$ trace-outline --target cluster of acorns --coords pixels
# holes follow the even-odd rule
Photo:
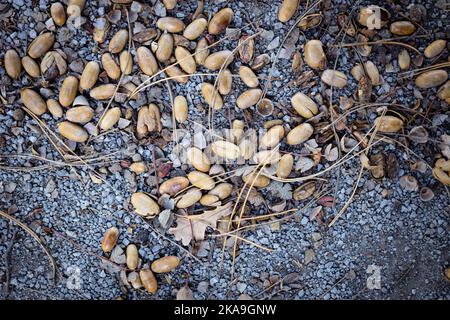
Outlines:
[[[180,262],[179,258],[175,256],[166,256],[152,262],[150,268],[147,267],[141,268],[141,262],[139,256],[138,249],[135,244],[129,244],[126,249],[126,264],[127,268],[126,281],[135,289],[139,289],[143,287],[150,293],[155,294],[158,288],[157,280],[154,274],[166,273],[170,272],[179,266]],[[115,226],[106,231],[101,243],[101,247],[104,253],[108,253],[112,252],[117,243],[119,236],[119,231]]]

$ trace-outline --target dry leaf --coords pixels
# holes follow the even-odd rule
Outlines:
[[[201,214],[195,215],[191,215],[177,216],[177,227],[169,229],[169,233],[174,235],[176,240],[179,241],[181,240],[183,245],[188,246],[192,239],[196,241],[200,241],[204,239],[206,229],[208,226],[215,229],[217,225],[217,220],[230,214],[231,214],[231,207],[232,203],[230,202],[222,206],[220,206],[213,210],[208,210]]]
[[[299,169],[301,173],[303,173],[309,170],[314,167],[315,163],[312,159],[305,157],[300,157],[297,162],[295,168],[296,171],[299,171]]]
[[[332,148],[332,144],[330,144],[326,147],[324,157],[330,162],[336,161],[338,158],[338,151],[337,147]]]
[[[191,289],[187,286],[187,285],[179,289],[176,296],[176,300],[193,300],[193,293]]]

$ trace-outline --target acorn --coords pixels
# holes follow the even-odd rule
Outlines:
[[[39,116],[46,112],[46,104],[42,98],[38,93],[31,89],[22,89],[20,95],[21,93],[21,99],[24,105],[31,111],[38,116]]]
[[[141,46],[137,49],[136,53],[137,59],[138,64],[143,73],[149,76],[151,76],[155,74],[158,70],[158,65],[156,59],[151,51],[146,47]]]
[[[50,32],[44,32],[34,39],[31,43],[28,48],[28,54],[31,58],[36,59],[41,57],[53,46],[55,39],[54,35]]]
[[[63,26],[66,21],[66,15],[65,10],[63,6],[60,2],[56,2],[51,5],[50,10],[51,16],[56,26]]]
[[[279,21],[283,22],[287,22],[288,21],[293,17],[297,10],[299,4],[299,0],[283,0],[283,1],[278,12],[278,17]]]
[[[196,39],[203,33],[207,26],[207,20],[204,18],[197,18],[188,25],[185,29],[183,33],[183,36],[187,39],[192,41]]]
[[[118,31],[117,31],[110,41],[108,48],[110,53],[118,53],[122,51],[125,47],[128,41],[128,37],[129,35],[128,30],[122,29]]]
[[[121,72],[119,65],[116,62],[110,53],[104,53],[101,58],[102,64],[103,67],[107,74],[110,79],[116,80],[120,78]]]
[[[59,94],[59,101],[61,105],[65,107],[69,107],[71,105],[75,98],[78,91],[78,87],[79,83],[77,78],[73,76],[69,76],[64,79],[64,80],[61,86]]]
[[[238,107],[242,109],[246,109],[254,105],[258,102],[262,95],[262,90],[260,89],[250,89],[245,91],[237,98],[236,103]]]
[[[82,127],[76,124],[72,123],[68,121],[64,121],[58,124],[58,130],[62,136],[72,141],[81,143],[86,141],[88,138],[88,134],[86,130]]]
[[[220,94],[225,95],[229,94],[231,92],[232,86],[232,75],[229,69],[225,69],[219,74],[218,79],[218,90]]]
[[[223,8],[214,15],[210,21],[208,27],[208,33],[213,35],[217,35],[223,32],[228,26],[231,22],[233,18],[233,10],[230,8]]]
[[[28,56],[26,56],[22,58],[21,62],[24,69],[30,77],[36,78],[40,76],[41,73],[40,70],[39,66],[36,61],[35,61],[31,58]]]
[[[302,123],[296,127],[291,130],[288,134],[286,140],[287,144],[292,145],[296,145],[304,142],[308,140],[312,135],[314,131],[313,126],[308,123]]]
[[[99,123],[99,127],[104,131],[106,131],[110,129],[120,120],[121,112],[120,107],[114,107],[107,111],[102,118]]]
[[[93,61],[89,61],[86,65],[82,73],[79,85],[81,93],[82,91],[91,89],[95,84],[97,82],[100,71],[100,68],[97,62]]]
[[[13,79],[17,79],[19,76],[21,72],[22,66],[20,58],[17,52],[13,49],[9,49],[5,54],[4,59],[4,66],[8,75]]]
[[[157,22],[157,26],[160,30],[165,31],[167,31],[171,33],[178,33],[184,30],[185,26],[183,22],[180,19],[172,17],[162,17],[164,18],[159,18]]]
[[[160,37],[158,41],[158,47],[155,54],[158,61],[163,62],[169,60],[172,55],[172,53],[174,45],[174,40],[173,36],[169,33],[165,32]]]
[[[136,192],[132,194],[131,199],[131,203],[133,206],[137,214],[146,218],[152,218],[156,216],[156,215],[160,213],[160,209],[159,206],[156,201],[146,194],[142,192]]]
[[[119,231],[116,227],[112,227],[105,231],[105,233],[101,244],[102,251],[106,253],[111,252],[114,248],[116,246],[119,235]]]
[[[185,48],[180,46],[178,46],[175,50],[175,56],[178,63],[182,70],[189,74],[191,74],[195,73],[196,69],[196,64],[194,59],[190,52]]]
[[[212,84],[204,82],[201,87],[202,96],[209,105],[210,106],[215,109],[221,109],[223,105],[223,101],[222,98],[218,92],[214,87]]]
[[[233,61],[234,57],[232,51],[228,50],[223,50],[211,54],[205,59],[204,66],[209,69],[213,71],[218,70],[222,68],[225,68]]]

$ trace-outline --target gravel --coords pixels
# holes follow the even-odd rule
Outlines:
[[[337,203],[337,208],[323,207],[323,219],[312,218],[308,200],[292,203],[298,212],[290,219],[281,223],[278,229],[267,223],[243,234],[246,239],[274,250],[269,252],[247,243],[240,243],[234,266],[235,274],[231,279],[232,261],[230,250],[223,251],[221,238],[208,238],[193,248],[184,248],[155,223],[146,221],[135,215],[129,202],[130,195],[137,190],[156,194],[153,168],[140,176],[130,172],[124,162],[143,161],[151,166],[154,150],[158,159],[172,159],[174,166],[171,176],[188,169],[173,153],[173,143],[159,147],[158,143],[138,142],[131,133],[136,122],[122,119],[121,130],[113,130],[76,149],[77,154],[103,156],[93,165],[106,182],[95,183],[88,168],[67,166],[34,121],[21,112],[18,91],[22,86],[43,85],[24,76],[15,82],[10,80],[0,64],[0,93],[5,92],[8,103],[0,108],[0,166],[0,208],[22,221],[37,233],[51,252],[57,267],[57,275],[53,286],[49,261],[36,242],[14,224],[0,219],[0,299],[19,299],[174,299],[178,289],[184,285],[186,277],[196,299],[235,299],[244,294],[261,299],[450,299],[450,288],[443,275],[443,270],[450,264],[449,227],[450,202],[446,189],[432,178],[429,168],[425,173],[410,170],[410,164],[417,160],[411,153],[388,144],[377,146],[374,151],[396,154],[400,166],[397,178],[374,180],[368,171],[363,174],[351,204],[332,228],[326,226],[352,194],[360,162],[355,158],[324,176]],[[296,120],[289,108],[289,98],[300,89],[286,85],[295,79],[290,70],[290,50],[302,50],[306,39],[320,38],[326,46],[331,45],[339,31],[333,19],[340,12],[350,12],[354,1],[336,0],[324,12],[323,26],[300,33],[296,27],[290,41],[295,45],[282,50],[268,95],[276,104],[276,112],[270,119],[257,115],[245,118],[242,111],[234,107],[237,96],[246,87],[236,80],[233,91],[225,100],[231,107],[217,112],[214,122],[216,129],[229,127],[228,117],[245,119],[249,125],[260,128],[266,120],[281,118],[287,123]],[[101,259],[100,242],[105,230],[114,226],[121,230],[118,245],[123,249],[130,243],[138,245],[142,266],[147,266],[155,259],[168,255],[176,255],[183,259],[181,266],[167,275],[158,276],[159,291],[153,296],[123,285],[118,268]],[[253,22],[240,33],[254,33],[257,26],[266,30],[256,42],[256,55],[267,53],[273,58],[293,22],[281,25],[276,18],[279,2],[230,1],[235,14],[232,27],[239,28]],[[7,1],[16,17],[14,28],[0,30],[0,60],[6,50],[12,47],[23,57],[27,43],[46,27],[50,2],[42,0],[34,7],[29,0]],[[378,96],[393,93],[389,100],[409,106],[415,105],[414,85],[396,78],[399,70],[396,58],[400,47],[375,46],[370,57],[382,71],[382,84],[373,92]],[[56,47],[65,50],[70,71],[80,72],[84,60],[99,60],[103,49],[96,45],[87,31],[91,27],[88,23],[80,29],[58,27]],[[171,82],[172,92],[186,96],[190,105],[189,120],[204,124],[207,115],[198,91],[202,79],[195,77],[187,85]],[[427,8],[427,19],[420,24],[438,38],[448,34],[448,13],[434,5],[434,1],[416,0]],[[128,107],[135,111],[139,106],[155,101],[162,106],[164,122],[170,125],[170,104],[165,85],[153,87]],[[355,58],[354,50],[346,49],[340,51],[337,69],[349,75],[349,83],[338,95],[352,96],[358,84],[349,74]],[[430,202],[422,202],[418,193],[403,190],[398,182],[398,176],[413,174],[422,186],[430,187],[436,195]],[[83,14],[89,22],[110,11],[109,1],[89,2]],[[434,108],[441,108],[442,124],[432,127],[435,138],[448,131],[448,107],[434,102]],[[412,143],[413,152],[431,164],[436,147]],[[318,80],[313,86],[301,90],[313,97],[326,96],[328,89]],[[175,15],[185,20],[196,9],[196,1],[186,1]],[[224,5],[224,0],[205,2],[205,12],[215,12]],[[157,16],[173,15],[159,1],[153,0]],[[435,89],[423,93],[423,107],[437,99]],[[134,2],[130,8],[142,17],[148,14],[143,3]],[[260,192],[268,202],[279,201],[280,197],[269,189]],[[57,123],[48,113],[41,117],[54,131]],[[43,88],[49,98],[57,93],[58,84]],[[432,39],[417,39],[415,43],[421,52]],[[224,48],[235,48],[237,41],[226,40],[220,45]],[[382,57],[392,64],[392,73],[386,73]],[[97,103],[96,121],[104,108],[106,103]],[[127,27],[123,17],[111,30]],[[251,214],[267,213],[265,206],[258,206]],[[257,73],[263,77],[268,75],[270,65]],[[237,71],[241,60],[236,59],[232,70]],[[55,162],[41,161],[32,155],[38,155]],[[379,274],[379,286],[370,282]],[[298,152],[299,148],[285,147],[287,151]],[[328,59],[333,62],[335,57],[330,51]],[[186,249],[198,256],[195,261]],[[411,2],[401,1],[403,9]],[[214,81],[207,75],[203,80]],[[331,165],[323,162],[322,169]],[[292,184],[293,191],[300,184]]]

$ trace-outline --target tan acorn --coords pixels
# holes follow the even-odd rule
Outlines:
[[[195,188],[191,188],[185,193],[179,199],[176,204],[176,207],[182,209],[187,208],[193,205],[198,202],[201,198],[202,197],[202,193],[199,189]]]
[[[69,0],[68,4],[67,11],[68,16],[73,17],[77,17],[81,16],[83,10],[85,5],[85,0]]]
[[[119,60],[120,70],[123,74],[127,75],[131,74],[133,67],[133,63],[132,56],[130,52],[126,50],[125,50],[120,53]]]
[[[157,283],[157,281],[152,271],[148,269],[141,269],[139,273],[140,281],[141,279],[142,284],[147,291],[148,292],[152,294],[155,294],[158,288]]]
[[[147,171],[147,168],[144,162],[140,161],[142,162],[136,162],[132,163],[129,167],[129,170],[137,174],[141,174]]]
[[[188,82],[189,78],[179,67],[174,65],[175,66],[170,66],[165,69],[166,74],[173,80],[183,84],[187,82]]]
[[[180,264],[180,260],[178,257],[174,256],[167,256],[162,258],[161,258],[154,261],[151,265],[151,270],[156,273],[166,273],[171,271],[176,268]]]
[[[61,105],[65,107],[69,107],[72,103],[77,95],[79,82],[77,78],[73,76],[69,76],[64,79],[64,80],[61,86],[59,94],[59,101]]]
[[[228,26],[231,22],[233,18],[233,10],[229,8],[223,8],[214,15],[210,21],[208,27],[208,33],[213,35],[217,35],[223,32]]]
[[[246,109],[254,105],[258,102],[262,95],[262,90],[260,89],[250,89],[245,91],[237,98],[236,103],[238,107],[242,109]]]
[[[279,178],[287,178],[290,174],[292,170],[293,166],[294,158],[291,154],[284,154],[280,159],[277,169],[276,174]]]
[[[107,111],[102,118],[99,123],[99,127],[104,131],[106,131],[113,127],[120,119],[121,113],[120,107],[114,107]]]
[[[211,164],[208,158],[204,152],[198,148],[194,147],[192,147],[187,150],[187,159],[190,164],[197,170],[203,172],[208,172],[210,168]]]
[[[129,244],[126,249],[126,262],[128,269],[133,270],[137,268],[138,267],[139,259],[139,255],[138,250],[135,244]]]
[[[308,65],[310,67],[314,69],[318,69],[322,70],[325,68],[326,64],[326,58],[325,54],[323,50],[322,42],[319,40],[309,40],[305,45],[304,49],[305,61]]]
[[[116,80],[120,78],[121,72],[119,65],[116,62],[110,53],[104,53],[101,58],[101,60],[103,68],[106,72],[109,78]]]
[[[158,65],[156,59],[151,51],[146,47],[141,46],[137,49],[136,54],[137,58],[137,62],[139,66],[143,73],[149,76],[151,76],[155,74],[158,70]]]
[[[206,59],[209,55],[210,51],[208,47],[208,43],[206,39],[205,38],[201,38],[198,42],[195,50],[195,54],[194,56],[196,63],[200,65],[204,65]]]
[[[182,123],[186,121],[188,116],[188,106],[187,101],[185,97],[180,95],[180,96],[175,97],[174,102],[174,108],[173,110],[175,119],[180,123]]]
[[[259,83],[258,77],[255,74],[252,69],[246,66],[240,66],[239,71],[239,75],[241,79],[247,86],[251,88],[255,88],[258,87]]]
[[[254,154],[253,159],[254,162],[258,164],[263,164],[265,165],[278,163],[281,157],[280,153],[278,151],[270,150],[263,150]]]
[[[167,10],[171,10],[174,9],[177,3],[177,0],[163,0],[163,3]]]
[[[211,144],[211,148],[214,153],[215,154],[222,158],[229,160],[233,160],[237,159],[240,155],[240,150],[238,146],[230,142],[221,140],[217,140],[219,141],[216,141]]]
[[[291,103],[294,108],[298,114],[307,119],[311,118],[317,114],[319,110],[317,105],[311,98],[304,94],[300,92],[297,92],[291,99]]]
[[[182,70],[189,74],[195,73],[196,69],[196,63],[193,56],[191,54],[186,48],[179,46],[175,49],[175,56],[178,63]]]
[[[415,82],[416,86],[422,89],[425,89],[435,87],[440,85],[447,81],[448,75],[446,71],[441,69],[437,69],[439,70],[433,70],[425,72],[421,74],[416,78]]]
[[[384,115],[386,116],[381,116],[375,119],[375,125],[378,131],[382,132],[391,133],[397,132],[401,130],[404,126],[404,122],[400,119],[394,116]]]
[[[30,77],[32,77],[36,78],[40,76],[40,69],[38,64],[33,59],[28,56],[26,56],[22,58],[22,65],[24,69]]]
[[[102,240],[101,245],[102,250],[106,253],[111,252],[114,248],[116,246],[119,235],[119,231],[116,227],[112,227],[107,230],[106,231]]]
[[[308,123],[303,123],[294,128],[288,133],[286,141],[288,145],[295,145],[300,144],[308,140],[312,135],[314,131],[313,127]]]
[[[447,81],[447,82],[440,87],[437,93],[437,95],[440,99],[445,100],[450,98],[450,80]]]
[[[9,76],[13,79],[17,79],[21,73],[22,67],[21,61],[19,56],[17,52],[13,49],[9,49],[5,54],[4,59],[4,66],[8,75]]]
[[[158,46],[155,54],[158,61],[163,62],[169,60],[172,55],[172,53],[174,45],[174,39],[172,35],[172,34],[165,32],[160,37],[158,41]]]
[[[97,100],[103,100],[110,99],[114,94],[116,87],[114,84],[104,84],[91,89],[90,93],[90,97]]]
[[[53,99],[48,99],[46,103],[47,104],[47,108],[52,116],[56,119],[61,118],[63,115],[63,110],[61,106],[57,100]]]
[[[220,204],[219,199],[219,197],[214,195],[208,194],[204,195],[203,195],[201,199],[199,201],[201,205],[206,206],[216,206]]]
[[[220,200],[222,200],[230,196],[233,190],[233,185],[229,183],[224,182],[218,184],[212,189],[208,192],[208,194],[217,196]]]
[[[63,26],[66,21],[66,15],[65,10],[63,6],[60,2],[56,2],[51,5],[50,10],[51,16],[56,26]]]
[[[187,39],[192,41],[193,40],[197,39],[205,30],[208,24],[206,19],[204,18],[197,18],[188,25],[185,29],[183,33],[183,36]]]
[[[330,69],[328,69],[323,72],[321,76],[321,80],[325,83],[331,86],[334,86],[338,88],[342,88],[346,86],[347,82],[347,78],[345,74],[339,71]]]
[[[82,91],[91,89],[95,84],[97,82],[100,71],[100,68],[97,62],[93,61],[89,61],[86,65],[82,73],[80,80],[80,84],[79,85],[81,93]]]
[[[203,172],[197,171],[193,171],[189,173],[188,173],[187,177],[192,185],[202,190],[210,190],[214,188],[215,184],[214,180],[207,174]]]
[[[415,32],[416,28],[414,24],[408,21],[399,21],[392,23],[390,26],[390,32],[396,35],[402,36],[406,36],[410,35]]]
[[[287,22],[288,21],[293,17],[297,10],[300,1],[298,0],[283,0],[283,1],[278,12],[278,17],[279,21],[283,22]]]
[[[110,41],[108,48],[110,53],[118,53],[122,51],[125,47],[128,41],[128,37],[129,35],[128,30],[122,29],[118,31],[117,31]]]
[[[444,40],[440,39],[441,40],[436,40],[431,43],[431,44],[427,46],[424,52],[424,56],[429,59],[433,58],[437,56],[446,48],[447,42],[448,41]]]
[[[67,120],[68,120],[75,123],[79,123],[83,124],[89,122],[94,116],[94,111],[91,107],[87,106],[80,106],[76,107],[73,107],[69,109],[66,113]]]
[[[409,69],[411,59],[409,54],[407,50],[405,49],[404,49],[399,53],[398,58],[398,60],[399,66],[401,70],[405,70]]]
[[[232,75],[229,69],[225,69],[219,74],[218,79],[218,90],[221,95],[226,95],[230,93],[232,88]]]
[[[258,177],[257,173],[251,173],[242,177],[243,180],[247,185],[259,188],[263,188],[268,186],[270,182],[270,179],[267,177],[260,174]]]
[[[159,214],[160,210],[159,206],[156,201],[146,194],[142,192],[136,192],[132,194],[131,199],[131,203],[136,213],[145,218],[152,218]]]
[[[213,108],[217,110],[222,108],[223,104],[223,102],[222,98],[218,92],[214,87],[212,84],[204,82],[205,83],[202,83],[201,89],[202,95],[206,102]]]
[[[81,143],[86,141],[88,138],[88,134],[86,130],[82,127],[76,124],[72,123],[68,121],[64,121],[58,124],[58,130],[62,136],[72,141]]]
[[[53,46],[55,39],[54,35],[50,32],[44,32],[34,39],[31,43],[28,48],[28,54],[31,58],[36,59],[41,57]]]
[[[46,112],[46,104],[42,98],[38,93],[31,89],[24,89],[22,90],[21,91],[21,99],[24,105],[35,114],[39,116]]]
[[[178,176],[180,177],[175,177],[167,180],[163,182],[160,186],[159,191],[162,194],[169,194],[170,196],[174,196],[174,195],[188,187],[189,183],[189,181],[186,177]]]
[[[379,85],[380,83],[380,75],[378,69],[375,64],[371,61],[367,61],[365,64],[365,69],[370,80],[372,85],[375,86]]]
[[[204,66],[209,69],[213,71],[218,70],[222,68],[225,68],[233,61],[234,57],[232,51],[228,50],[223,50],[211,54],[205,59]]]
[[[171,33],[178,33],[184,30],[185,26],[183,22],[180,19],[172,17],[162,17],[164,18],[159,18],[157,22],[157,26],[160,30],[165,31],[167,31]]]
[[[273,148],[278,145],[281,140],[284,136],[285,131],[282,125],[276,125],[272,127],[263,135],[260,142],[261,146],[261,147],[266,148],[268,149]]]

